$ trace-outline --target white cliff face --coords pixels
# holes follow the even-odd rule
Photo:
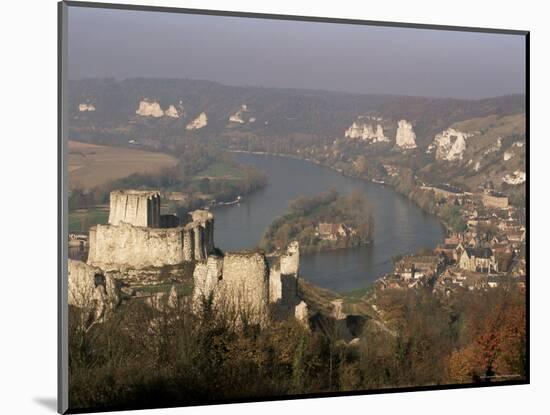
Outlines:
[[[508,184],[512,185],[516,185],[523,184],[526,180],[526,173],[522,171],[517,170],[512,173],[508,174],[503,177],[503,181]]]
[[[517,156],[518,155],[522,154],[522,150],[521,150],[524,146],[524,142],[518,141],[519,142],[515,142],[504,152],[503,157],[503,161],[507,161]]]
[[[492,153],[495,153],[500,151],[502,147],[502,138],[500,137],[498,137],[497,141],[487,149],[483,152],[482,157],[484,157]]]
[[[514,156],[514,152],[509,150],[503,154],[503,160],[506,161],[507,161],[513,158]]]
[[[82,112],[92,112],[96,110],[95,106],[93,104],[87,103],[82,103],[80,104],[79,105],[79,111]]]
[[[380,125],[382,124],[377,124],[376,131],[375,136],[376,134],[376,137],[379,142],[383,142],[384,141],[389,142],[389,138],[388,138],[384,135],[384,131],[382,126]]]
[[[466,133],[450,128],[438,134],[434,137],[434,141],[428,148],[427,152],[430,153],[435,149],[435,156],[436,160],[454,161],[458,160],[462,160],[466,146],[466,140],[474,134]]]
[[[164,115],[168,117],[175,118],[179,118],[179,114],[175,106],[174,105],[170,105],[167,110],[164,111]]]
[[[240,111],[237,112],[229,117],[229,121],[235,123],[243,124],[246,122],[242,119],[242,115]]]
[[[413,149],[417,147],[416,142],[416,135],[413,129],[413,125],[405,120],[401,120],[398,122],[398,126],[396,134],[396,146],[405,149]]]
[[[208,118],[205,112],[202,112],[201,114],[186,126],[187,131],[188,130],[195,130],[200,129],[206,126],[208,122]]]
[[[360,139],[366,141],[370,141],[374,143],[379,142],[389,142],[389,138],[385,137],[383,128],[381,124],[376,124],[375,128],[373,123],[361,122],[363,123],[354,122],[345,132],[344,134],[346,138],[356,139]]]
[[[241,124],[245,124],[246,122],[243,118],[243,113],[245,113],[249,111],[249,110],[246,104],[242,104],[240,109],[234,114],[232,114],[229,118],[229,122],[231,122]]]
[[[163,116],[164,112],[161,107],[159,103],[155,101],[151,102],[145,100],[140,101],[138,109],[136,110],[136,114],[145,117],[153,117],[158,118]]]

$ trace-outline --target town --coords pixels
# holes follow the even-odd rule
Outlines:
[[[401,289],[431,286],[434,293],[450,296],[458,290],[490,289],[505,284],[515,284],[525,289],[526,271],[526,229],[521,209],[510,205],[507,197],[486,188],[477,193],[465,192],[455,187],[447,185],[429,186],[425,185],[420,188],[426,192],[431,192],[439,207],[453,207],[458,216],[458,229],[453,229],[446,223],[449,233],[444,242],[433,249],[427,249],[417,253],[395,258],[393,272],[384,276],[377,281],[377,285],[382,289],[394,288]]]

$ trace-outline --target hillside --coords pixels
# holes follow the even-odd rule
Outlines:
[[[346,172],[387,181],[389,173],[381,166],[392,165],[407,169],[421,180],[428,182],[452,182],[472,191],[487,182],[497,190],[513,194],[524,194],[525,166],[525,95],[514,95],[478,100],[380,95],[365,95],[320,91],[227,86],[212,82],[183,79],[129,79],[124,81],[90,79],[69,82],[70,135],[72,139],[100,144],[112,144],[160,150],[169,153],[179,144],[188,140],[197,140],[223,148],[291,154],[301,157],[314,159]]]
[[[320,91],[227,86],[207,81],[165,79],[129,79],[123,81],[91,79],[69,82],[69,109],[72,120],[71,127],[76,129],[93,126],[116,133],[131,135],[141,128],[149,129],[150,138],[161,139],[171,135],[179,136],[225,132],[237,129],[270,136],[282,134],[297,133],[336,137],[342,136],[345,129],[360,116],[371,113],[389,120],[406,119],[414,123],[419,142],[427,141],[437,132],[454,122],[474,117],[519,112],[524,111],[524,96],[512,96],[476,101],[449,99],[371,95],[359,95]],[[136,115],[142,101],[157,103],[165,113],[172,105],[171,115]],[[189,130],[185,127],[202,113],[206,113],[208,120],[207,126],[198,130]],[[247,105],[243,122],[228,120],[242,109],[242,105]],[[87,105],[93,105],[93,111],[86,110]]]
[[[525,172],[525,114],[520,113],[506,116],[491,115],[486,117],[476,117],[452,124],[448,129],[453,131],[446,146],[441,144],[443,140],[434,140],[434,144],[428,151],[433,155],[435,160],[419,171],[419,175],[428,177],[439,176],[441,181],[461,184],[470,189],[475,189],[485,185],[491,186],[500,191],[514,191],[516,187],[523,184],[522,176]],[[460,139],[464,142],[457,143]]]

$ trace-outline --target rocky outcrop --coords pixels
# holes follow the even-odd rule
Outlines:
[[[515,142],[504,152],[503,156],[503,160],[506,161],[510,160],[518,155],[524,154],[523,153],[524,142]]]
[[[433,143],[428,148],[427,153],[432,153],[435,149],[435,156],[436,160],[455,161],[462,160],[466,146],[466,140],[474,134],[465,133],[452,128],[448,128],[435,136]]]
[[[254,123],[257,119],[249,116],[250,109],[249,108],[246,104],[242,104],[239,110],[234,113],[235,114],[230,115],[228,119],[229,123],[236,124],[241,124]]]
[[[186,126],[186,130],[197,130],[205,127],[208,123],[208,118],[205,112],[203,112],[200,114],[192,121]]]
[[[389,142],[389,138],[384,135],[384,131],[382,125],[379,123],[375,125],[375,124],[368,122],[354,122],[345,132],[344,134],[346,138],[356,139],[360,139],[365,141],[369,141],[374,143],[381,142]]]
[[[504,152],[503,156],[503,160],[506,161],[507,161],[513,158],[515,154],[513,151],[508,150]]]
[[[138,109],[136,110],[136,114],[140,116],[147,117],[152,117],[159,118],[164,116],[164,112],[161,107],[159,103],[155,101],[143,100],[140,101]]]
[[[504,182],[510,185],[518,185],[523,184],[526,180],[526,172],[517,170],[512,173],[506,174],[503,178],[503,182]]]
[[[179,115],[178,111],[174,105],[170,105],[164,112],[164,115],[171,118],[179,118],[180,115]]]
[[[93,104],[89,103],[80,103],[78,108],[80,112],[92,112],[96,110],[96,108]]]
[[[402,149],[413,149],[417,147],[416,140],[416,135],[414,131],[411,123],[405,120],[401,120],[398,122],[398,126],[396,134],[396,146]]]
[[[482,157],[485,157],[492,153],[495,153],[500,151],[502,147],[502,138],[500,137],[498,137],[495,143],[491,145],[482,153]]]
[[[145,100],[140,101],[138,109],[136,110],[136,114],[143,117],[150,117],[159,118],[164,117],[175,118],[179,118],[182,113],[183,115],[183,108],[180,101],[179,105],[180,109],[179,112],[175,105],[171,104],[166,110],[163,110],[159,102],[155,101],[151,101],[147,99],[143,99]]]

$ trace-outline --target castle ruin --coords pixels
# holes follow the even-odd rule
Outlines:
[[[292,242],[284,252],[278,252],[267,255],[259,251],[251,251],[227,252],[223,255],[209,256],[206,261],[199,262],[195,267],[193,278],[194,282],[193,299],[195,307],[200,307],[201,301],[210,297],[215,305],[219,305],[227,309],[236,310],[240,313],[245,313],[249,322],[260,324],[266,322],[270,307],[276,317],[285,317],[296,314],[295,309],[299,302],[298,291],[299,246],[297,242]]]
[[[88,264],[105,269],[141,269],[149,267],[159,267],[165,265],[176,265],[187,261],[204,260],[214,249],[213,233],[214,226],[212,213],[202,210],[193,211],[180,224],[180,219],[173,215],[161,215],[160,193],[155,191],[124,190],[111,192],[109,220],[107,225],[98,224],[89,229],[89,245]]]
[[[86,264],[71,260],[69,268],[69,286],[76,292],[80,288],[96,293],[97,280],[102,275],[116,275],[123,280],[127,274],[146,273],[164,266],[188,263],[193,265],[193,304],[196,310],[205,298],[211,298],[214,305],[228,307],[242,315],[246,312],[249,323],[260,324],[265,323],[272,309],[278,317],[296,316],[303,321],[307,319],[307,305],[298,299],[299,244],[294,241],[284,250],[266,255],[260,251],[223,252],[214,246],[214,215],[205,209],[191,212],[181,219],[174,215],[161,215],[161,197],[159,191],[117,190],[110,193],[110,208],[108,224],[98,224],[89,229],[89,250]],[[73,295],[68,299],[70,304],[78,306],[77,296]]]

